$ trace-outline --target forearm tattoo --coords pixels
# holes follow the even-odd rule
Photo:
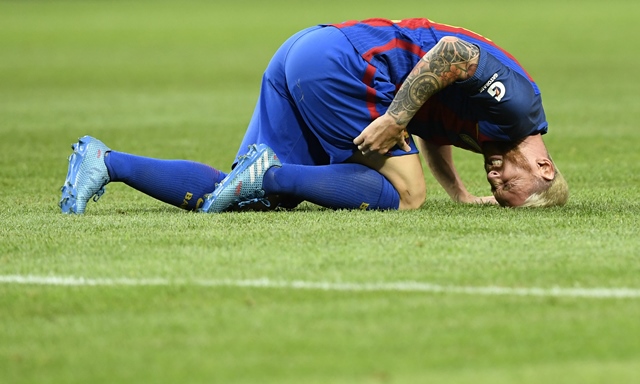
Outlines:
[[[479,51],[477,46],[459,39],[449,37],[441,40],[421,59],[403,83],[387,111],[396,121],[398,125],[406,126],[421,106],[433,95],[455,81],[467,79],[474,73],[477,66]]]

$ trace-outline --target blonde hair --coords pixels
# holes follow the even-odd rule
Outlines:
[[[520,207],[544,207],[561,206],[565,205],[569,197],[569,190],[567,182],[553,162],[555,174],[553,179],[549,181],[542,179],[539,180],[537,188],[525,201]]]

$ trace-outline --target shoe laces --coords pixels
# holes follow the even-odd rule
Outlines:
[[[105,189],[104,186],[101,188],[94,194],[93,199],[94,202],[97,202],[101,196],[105,193]]]
[[[247,205],[259,202],[263,204],[266,207],[270,207],[271,203],[267,198],[263,197],[261,198],[255,198],[243,201],[237,203],[238,208],[241,208]]]

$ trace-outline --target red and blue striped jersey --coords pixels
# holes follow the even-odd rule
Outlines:
[[[348,21],[332,25],[342,31],[363,59],[371,65],[368,78],[382,77],[399,87],[422,57],[445,36],[455,36],[480,47],[482,68],[477,69],[474,81],[468,81],[464,84],[456,83],[428,100],[409,125],[409,131],[427,140],[443,144],[451,144],[478,152],[484,141],[503,141],[516,140],[535,133],[546,133],[547,125],[537,85],[515,58],[492,41],[478,34],[463,28],[433,22],[424,18],[415,18],[396,21],[376,18],[360,21]],[[488,94],[486,89],[499,84],[506,86],[503,98]],[[375,99],[370,99],[372,115],[375,119]]]

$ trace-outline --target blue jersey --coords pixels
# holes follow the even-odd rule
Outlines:
[[[371,71],[399,87],[422,57],[445,36],[454,36],[480,47],[479,65],[473,77],[463,82],[455,83],[429,99],[408,125],[409,132],[430,141],[440,144],[449,144],[479,152],[484,141],[514,141],[536,133],[547,133],[547,124],[538,87],[533,80],[515,58],[487,38],[465,29],[432,22],[427,18],[398,20],[372,19],[361,21],[350,21],[333,25],[343,32],[358,52],[372,67]],[[377,115],[384,113],[386,106],[382,105],[383,110],[376,110]],[[371,99],[371,108],[375,109],[375,100]]]
[[[426,140],[440,144],[449,144],[479,152],[486,141],[514,141],[535,133],[546,133],[547,125],[537,86],[515,59],[488,39],[467,30],[431,22],[427,19],[409,19],[395,22],[383,19],[371,19],[363,21],[351,21],[339,24],[314,26],[298,32],[285,41],[273,56],[264,74],[257,104],[238,153],[242,156],[250,144],[263,143],[271,146],[283,163],[316,165],[346,162],[357,149],[353,141],[374,119],[385,113],[403,82],[421,58],[445,36],[456,36],[480,47],[479,65],[474,76],[463,82],[454,83],[429,99],[408,125],[409,132]],[[389,152],[390,157],[417,152],[417,148],[409,136],[410,153],[396,147]]]

